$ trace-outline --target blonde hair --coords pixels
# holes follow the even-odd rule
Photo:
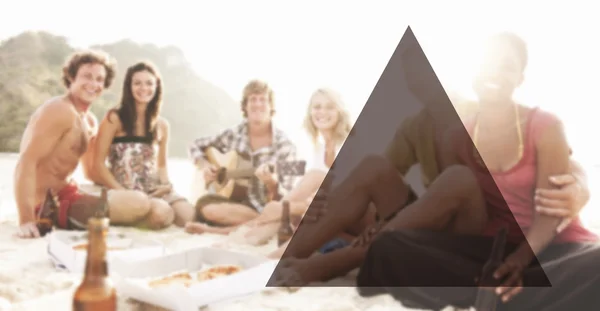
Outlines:
[[[304,127],[307,131],[313,143],[316,144],[318,139],[319,133],[312,120],[311,111],[314,104],[314,97],[320,94],[329,99],[335,106],[338,112],[338,120],[333,133],[333,137],[336,144],[342,144],[351,132],[352,126],[349,112],[347,111],[339,93],[329,88],[319,88],[311,95],[304,121]]]

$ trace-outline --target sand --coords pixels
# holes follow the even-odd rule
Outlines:
[[[12,236],[17,230],[16,220],[5,220],[0,223],[0,296],[0,310],[65,310],[69,310],[73,293],[82,278],[81,274],[71,273],[56,269],[51,262],[46,252],[47,240],[43,238],[34,240],[21,240]],[[340,310],[397,310],[402,307],[388,296],[383,296],[366,299],[359,296],[353,288],[335,287],[324,288],[316,287],[301,289],[293,294],[284,289],[265,289],[264,292],[202,309],[206,311],[221,310],[225,311],[232,310],[326,310],[331,311]],[[163,231],[149,233],[130,228],[115,228],[114,230],[131,234],[154,238],[162,242],[170,252],[205,246],[209,246],[217,243],[228,249],[256,254],[265,255],[275,249],[275,240],[261,247],[254,247],[238,243],[238,236],[243,233],[243,229],[229,236],[207,235],[191,235],[174,226]],[[119,296],[119,310],[162,310],[162,309]],[[328,283],[353,285],[352,274],[344,278],[334,280]],[[12,303],[12,309],[7,306]]]
[[[12,197],[12,171],[14,167],[16,155],[0,155],[0,232],[0,310],[70,310],[73,293],[82,278],[80,274],[69,273],[55,268],[51,262],[46,252],[47,243],[46,239],[23,240],[12,237],[17,229],[14,199]],[[391,310],[407,310],[387,295],[378,296],[366,299],[359,296],[353,287],[307,287],[292,293],[284,289],[266,289],[262,292],[232,301],[204,308],[203,311],[227,311],[250,310],[273,311],[277,310],[294,311],[345,311],[364,310],[368,311]],[[230,236],[208,235],[190,235],[175,226],[159,232],[150,232],[127,228],[116,228],[115,230],[127,232],[133,235],[143,235],[161,241],[169,251],[179,251],[192,248],[224,243],[224,248],[255,254],[266,255],[275,249],[275,240],[259,248],[239,243],[237,238],[243,231],[235,232]],[[169,160],[170,169],[177,175],[174,183],[178,192],[191,198],[197,197],[198,193],[186,192],[190,184],[196,183],[195,177],[182,173],[190,170],[189,164]],[[162,309],[119,296],[119,310],[162,310]],[[588,207],[584,217],[600,233],[600,212],[596,209]],[[324,285],[353,285],[353,274],[331,281]],[[600,190],[598,181],[599,172],[596,167],[590,175],[595,182],[591,186],[593,194]],[[595,206],[595,202],[590,202],[590,206]]]
[[[48,243],[46,239],[23,240],[12,236],[17,230],[16,207],[13,196],[13,173],[17,155],[0,153],[0,220],[0,311],[9,310],[55,310],[60,311],[71,310],[72,295],[82,278],[81,274],[71,273],[55,268],[46,251]],[[203,311],[227,311],[248,310],[273,311],[277,310],[320,311],[344,311],[365,310],[369,311],[390,310],[403,310],[402,306],[386,295],[367,299],[360,297],[352,287],[311,287],[301,289],[293,293],[283,289],[266,289],[262,292],[236,300],[204,308]],[[201,235],[192,235],[186,233],[181,229],[174,226],[159,232],[140,231],[132,228],[115,228],[110,230],[126,232],[134,236],[140,235],[161,241],[168,251],[180,251],[192,248],[222,244],[220,247],[253,254],[265,255],[276,249],[275,240],[261,247],[254,247],[237,242],[244,229],[227,236],[205,234]],[[203,182],[189,172],[194,170],[187,160],[169,159],[170,170],[175,188],[181,194],[193,200],[201,194],[189,186]],[[140,310],[154,311],[162,309],[123,297],[119,297],[119,311]],[[326,283],[330,285],[353,285],[353,276],[349,276]],[[75,179],[79,182],[85,182],[79,169],[75,174]]]

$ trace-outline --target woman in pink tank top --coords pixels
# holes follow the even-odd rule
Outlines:
[[[486,207],[487,221],[482,231],[483,236],[495,236],[503,226],[508,228],[508,240],[517,247],[508,254],[503,267],[496,272],[505,277],[513,275],[515,279],[504,284],[505,299],[509,299],[520,290],[518,276],[553,244],[598,242],[598,237],[583,227],[578,217],[557,236],[555,231],[561,222],[560,218],[541,214],[536,211],[535,189],[550,189],[549,176],[568,173],[570,150],[562,123],[556,116],[540,109],[523,106],[513,100],[513,92],[523,81],[527,58],[525,43],[518,37],[505,34],[503,39],[489,41],[483,62],[473,84],[479,99],[479,111],[475,117],[463,123],[468,135],[458,129],[457,136],[451,140],[455,144],[445,151],[454,154],[455,163],[465,165],[474,173],[482,192]]]
[[[526,42],[514,34],[504,33],[492,37],[487,46],[488,50],[473,85],[479,99],[479,110],[476,116],[450,132],[443,144],[443,172],[420,199],[403,209],[388,224],[389,231],[381,234],[371,245],[357,278],[357,285],[362,296],[371,296],[380,293],[376,288],[383,288],[406,306],[413,308],[440,310],[448,306],[467,308],[475,306],[477,286],[494,287],[500,301],[496,305],[478,306],[483,309],[512,310],[596,310],[600,304],[600,274],[597,270],[600,264],[600,246],[597,236],[583,227],[579,219],[574,219],[567,228],[557,235],[556,230],[562,219],[536,212],[535,189],[552,189],[548,177],[568,173],[570,151],[561,122],[557,117],[538,108],[529,108],[512,101],[513,92],[523,81],[527,60]],[[476,283],[492,250],[493,236],[507,225],[508,239],[499,265],[487,277],[494,279],[494,283],[481,284]]]
[[[525,111],[527,115],[519,122],[522,126],[522,153],[507,169],[501,170],[485,167],[482,163],[482,155],[474,151],[475,130],[477,123],[477,118],[466,121],[465,125],[470,137],[462,135],[462,140],[456,142],[458,156],[461,163],[471,168],[478,179],[486,200],[488,211],[489,221],[484,231],[485,235],[494,235],[504,225],[509,225],[509,239],[514,242],[521,242],[523,234],[530,230],[535,214],[535,190],[538,186],[537,180],[545,177],[539,176],[538,163],[538,158],[546,156],[538,150],[540,142],[548,128],[561,126],[557,117],[538,108],[529,108],[517,106],[519,110]],[[570,242],[584,242],[597,241],[598,237],[583,226],[578,216],[571,222],[569,226],[554,238],[553,243]],[[494,140],[489,140],[488,144],[496,144]],[[487,143],[480,142],[481,146]],[[517,146],[517,150],[521,149]]]

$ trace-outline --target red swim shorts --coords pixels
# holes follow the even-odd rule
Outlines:
[[[57,227],[61,229],[69,229],[68,214],[69,210],[73,203],[74,203],[85,195],[79,192],[77,184],[69,184],[64,187],[57,193],[58,213],[58,222]],[[38,213],[40,208],[43,203],[42,201],[35,209],[36,216]]]

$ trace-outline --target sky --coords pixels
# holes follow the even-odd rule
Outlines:
[[[79,47],[131,39],[140,43],[153,43],[160,46],[173,45],[180,48],[198,75],[228,92],[234,99],[239,100],[244,83],[253,78],[266,79],[276,91],[279,125],[295,137],[303,136],[299,116],[304,114],[312,91],[321,86],[332,87],[340,92],[354,118],[359,114],[406,29],[410,25],[438,76],[448,90],[456,89],[468,93],[470,89],[470,74],[478,42],[492,32],[507,30],[516,32],[529,42],[530,61],[525,83],[516,96],[525,103],[554,112],[563,119],[576,158],[585,165],[600,166],[600,151],[595,134],[599,132],[597,97],[600,47],[596,43],[600,21],[594,15],[594,0],[554,1],[513,0],[491,1],[441,0],[437,1],[377,0],[364,1],[354,0],[252,1],[126,0],[83,1],[71,0],[21,0],[11,2],[0,11],[0,41],[28,30],[42,30],[67,37],[72,45]],[[600,178],[594,177],[596,184],[600,190]],[[595,218],[600,220],[600,211],[595,211]]]
[[[496,31],[505,30],[515,31],[529,42],[530,62],[526,81],[518,95],[527,103],[558,113],[566,121],[569,137],[582,161],[598,161],[600,148],[588,145],[585,139],[595,132],[596,105],[594,98],[600,48],[590,39],[598,37],[592,30],[600,28],[592,13],[593,1],[546,1],[543,5],[537,1],[380,1],[335,0],[285,1],[230,1],[140,0],[86,2],[70,0],[36,1],[15,1],[0,13],[0,40],[27,30],[44,30],[67,37],[74,46],[85,47],[92,44],[113,42],[125,38],[162,45],[174,45],[180,48],[200,76],[222,88],[237,100],[245,83],[252,78],[266,79],[275,89],[278,107],[278,120],[285,129],[298,135],[302,134],[298,115],[304,114],[311,92],[319,86],[333,87],[340,92],[353,116],[357,117],[408,25],[412,28],[440,79],[447,88],[468,92],[471,55],[480,39]]]

